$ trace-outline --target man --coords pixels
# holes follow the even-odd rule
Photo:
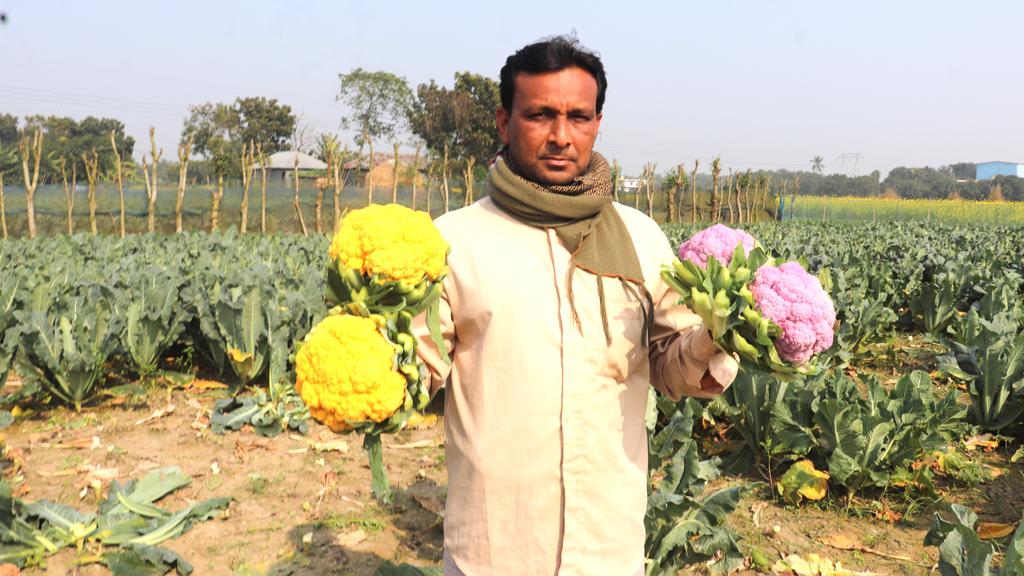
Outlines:
[[[684,395],[708,397],[721,392],[735,377],[736,361],[718,350],[695,314],[680,306],[660,278],[661,268],[674,254],[658,225],[636,210],[612,202],[609,164],[592,149],[601,122],[606,80],[601,60],[571,39],[560,37],[527,46],[508,58],[500,77],[502,105],[495,116],[504,147],[487,180],[488,197],[435,221],[452,247],[441,306],[441,327],[451,364],[444,361],[422,321],[417,326],[421,356],[430,369],[434,391],[450,378],[445,398],[446,450],[449,486],[445,520],[445,574],[450,575],[631,575],[643,573],[647,472],[647,440],[644,418],[650,384],[675,400]]]

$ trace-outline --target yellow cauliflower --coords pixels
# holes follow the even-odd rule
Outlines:
[[[329,255],[332,260],[339,260],[348,268],[359,271],[368,276],[377,274],[393,280],[417,283],[425,277],[430,280],[435,280],[447,271],[446,260],[448,245],[438,231],[427,213],[412,210],[397,204],[373,205],[349,213],[343,221],[329,248]]]
[[[353,425],[368,422],[380,423],[388,419],[404,404],[406,392],[406,378],[394,369],[395,348],[379,331],[377,323],[372,319],[347,315],[333,315],[325,318],[309,332],[296,356],[296,389],[308,407],[312,416],[337,432],[351,430]]]

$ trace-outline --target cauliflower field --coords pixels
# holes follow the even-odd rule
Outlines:
[[[240,236],[229,233],[114,238],[79,235],[0,243],[0,372],[4,379],[5,486],[0,504],[15,514],[0,515],[0,557],[22,565],[24,574],[118,574],[115,559],[129,548],[97,537],[75,512],[102,510],[112,482],[143,478],[153,467],[180,466],[194,481],[174,494],[172,510],[213,497],[235,499],[224,513],[196,520],[159,546],[192,563],[196,574],[374,574],[384,561],[439,566],[445,478],[440,425],[427,418],[418,427],[384,439],[385,460],[397,492],[394,504],[380,507],[370,497],[369,475],[354,436],[339,436],[312,421],[294,390],[294,346],[326,312],[324,267],[328,237]],[[938,564],[945,574],[961,558],[987,558],[1006,573],[1024,573],[1024,538],[1014,534],[1024,505],[1022,470],[1015,458],[1024,410],[1023,228],[907,222],[877,223],[796,222],[754,224],[746,229],[780,257],[801,260],[831,294],[840,324],[833,347],[824,353],[830,369],[812,378],[785,381],[743,373],[726,393],[711,402],[656,400],[650,412],[651,496],[647,513],[649,574],[673,574],[687,564],[714,571],[791,571],[813,553],[861,571],[925,574]],[[18,541],[15,516],[39,531],[56,530],[57,517],[74,520],[52,550],[32,540],[29,554],[10,556]],[[61,516],[30,514],[39,499],[62,503]],[[665,229],[675,247],[699,228],[675,225]],[[988,574],[981,561],[960,574]],[[166,554],[153,564],[172,568]]]

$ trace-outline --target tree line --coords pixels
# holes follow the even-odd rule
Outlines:
[[[387,158],[392,158],[391,201],[397,201],[400,180],[410,189],[414,208],[422,194],[430,211],[432,192],[439,194],[443,211],[449,210],[456,195],[465,206],[476,200],[476,188],[501,144],[494,126],[494,111],[500,104],[499,85],[493,78],[465,71],[455,73],[450,87],[431,80],[413,87],[401,75],[357,68],[340,75],[335,99],[346,107],[338,125],[353,134],[352,149],[334,134],[315,134],[288,105],[263,97],[239,97],[232,103],[212,102],[191,106],[183,124],[175,155],[165,158],[150,128],[149,147],[135,161],[135,140],[125,134],[124,124],[117,119],[89,117],[80,120],[55,116],[27,116],[21,120],[10,114],[0,114],[0,225],[6,237],[6,218],[3,209],[3,178],[22,180],[26,198],[29,236],[35,236],[33,197],[39,183],[57,184],[65,190],[69,233],[73,233],[73,214],[78,181],[86,183],[90,230],[95,233],[96,182],[114,182],[119,193],[121,235],[125,235],[124,184],[145,184],[148,230],[153,232],[156,200],[161,182],[176,187],[176,230],[182,231],[182,206],[188,177],[210,181],[210,229],[217,229],[226,180],[242,183],[240,231],[247,231],[250,192],[261,187],[260,231],[265,230],[268,157],[287,148],[310,154],[328,165],[316,175],[317,193],[312,227],[319,233],[336,225],[341,213],[339,196],[344,186],[361,177],[367,203],[375,202],[374,168]],[[878,170],[862,177],[823,173],[824,160],[816,155],[810,171],[774,170],[723,174],[717,157],[702,174],[697,160],[691,169],[681,164],[659,174],[655,164],[645,164],[640,177],[626,179],[619,162],[613,161],[617,198],[667,221],[725,221],[741,224],[767,215],[781,219],[801,195],[1024,200],[1024,179],[1000,176],[985,182],[973,181],[975,165],[965,162],[937,168],[894,168],[883,181]],[[310,233],[300,205],[299,178],[294,178],[293,207],[300,232]],[[325,216],[325,192],[333,191],[333,219]],[[400,147],[415,148],[414,154],[400,162]]]

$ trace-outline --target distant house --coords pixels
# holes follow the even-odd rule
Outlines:
[[[632,177],[623,177],[620,181],[620,191],[630,193],[636,192],[639,187],[641,180],[640,178]]]
[[[1024,164],[1011,162],[997,161],[990,161],[976,164],[976,180],[988,180],[995,176],[1014,176],[1024,178]]]
[[[298,160],[297,168],[300,172],[300,178],[304,178],[308,176],[301,173],[304,171],[313,171],[326,170],[327,164],[307,154],[295,151],[280,151],[269,156],[268,179],[272,179],[276,178],[281,179],[290,180],[296,169],[296,160]]]

